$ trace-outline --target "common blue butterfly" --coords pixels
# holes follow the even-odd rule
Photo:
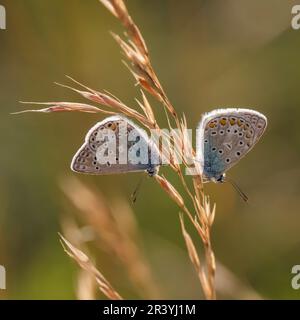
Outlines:
[[[160,163],[159,153],[155,144],[151,143],[146,132],[124,116],[116,115],[107,118],[93,126],[87,134],[84,143],[74,156],[71,165],[71,169],[75,172],[98,175],[111,174],[145,171],[151,176],[155,175],[158,171]]]
[[[198,126],[197,147],[197,159],[200,161],[203,172],[202,173],[204,180],[216,182],[225,182],[225,172],[233,166],[253,148],[265,131],[267,124],[267,118],[262,114],[254,110],[237,108],[229,108],[227,109],[217,109],[203,115],[202,119]]]

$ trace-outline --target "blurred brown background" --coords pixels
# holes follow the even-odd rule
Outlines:
[[[216,257],[246,286],[267,298],[300,298],[300,292],[291,288],[291,267],[300,263],[300,219],[299,202],[300,180],[300,135],[297,127],[300,117],[300,57],[300,32],[291,28],[291,7],[298,1],[266,0],[193,0],[185,1],[155,0],[149,1],[127,0],[127,4],[131,14],[141,29],[151,52],[152,61],[171,100],[179,112],[185,112],[190,128],[195,128],[203,112],[219,107],[238,106],[249,107],[262,112],[268,117],[269,125],[265,136],[249,155],[230,171],[230,176],[234,178],[250,198],[250,205],[244,204],[230,185],[207,185],[206,191],[217,204],[217,214],[213,232],[213,241]],[[64,75],[69,75],[95,89],[107,89],[132,106],[139,93],[130,74],[120,61],[120,49],[107,31],[123,32],[120,25],[97,0],[54,0],[50,1],[26,0],[0,1],[7,11],[7,31],[0,31],[0,135],[2,151],[0,161],[0,263],[7,269],[7,291],[0,291],[0,297],[12,299],[75,299],[78,268],[63,251],[58,238],[62,219],[75,217],[76,208],[63,193],[59,185],[61,180],[74,175],[103,193],[109,206],[117,199],[129,200],[141,174],[103,177],[79,176],[69,170],[70,159],[81,144],[88,129],[102,117],[98,115],[76,114],[28,114],[13,116],[9,113],[25,108],[17,101],[83,101],[75,94],[54,85],[55,81],[67,83]],[[133,209],[143,243],[142,248],[164,298],[201,298],[201,289],[187,255],[178,220],[178,209],[166,196],[153,180],[148,178]],[[98,248],[92,252],[97,258],[97,265],[123,296],[131,298],[141,297],[133,289],[124,270],[104,248]],[[167,167],[163,171],[176,186],[176,179]],[[153,101],[159,117],[164,118],[164,111]],[[241,297],[237,289],[233,297]],[[226,299],[232,296],[220,294]]]

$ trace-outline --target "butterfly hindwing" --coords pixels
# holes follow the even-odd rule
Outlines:
[[[219,109],[204,115],[199,127],[202,136],[200,140],[201,146],[197,145],[202,149],[203,155],[202,163],[203,165],[203,173],[206,178],[210,179],[214,178],[217,179],[220,175],[228,170],[250,151],[257,142],[265,130],[267,123],[266,117],[255,111],[247,109]]]
[[[120,173],[142,171],[155,172],[156,168],[159,164],[159,158],[156,146],[150,143],[147,133],[125,117],[118,115],[104,119],[91,128],[85,138],[85,142],[72,159],[71,168],[73,171],[90,174],[95,174],[99,175]],[[143,161],[139,161],[140,158],[135,158],[135,155],[139,156],[138,152],[144,149],[144,155]],[[134,160],[138,159],[138,162]]]

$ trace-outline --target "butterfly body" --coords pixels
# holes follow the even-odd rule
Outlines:
[[[261,137],[265,130],[267,125],[267,120],[265,116],[258,112],[250,109],[239,109],[229,108],[215,110],[204,115],[198,127],[199,133],[197,141],[197,156],[202,166],[203,176],[206,181],[220,182],[224,182],[225,178],[225,172],[234,165],[251,150]]]

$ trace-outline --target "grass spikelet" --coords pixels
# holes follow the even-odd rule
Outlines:
[[[112,286],[108,281],[102,274],[94,265],[86,254],[79,249],[74,246],[67,240],[60,234],[61,242],[66,253],[77,262],[80,267],[94,277],[101,291],[108,299],[115,300],[122,300],[121,296]]]

